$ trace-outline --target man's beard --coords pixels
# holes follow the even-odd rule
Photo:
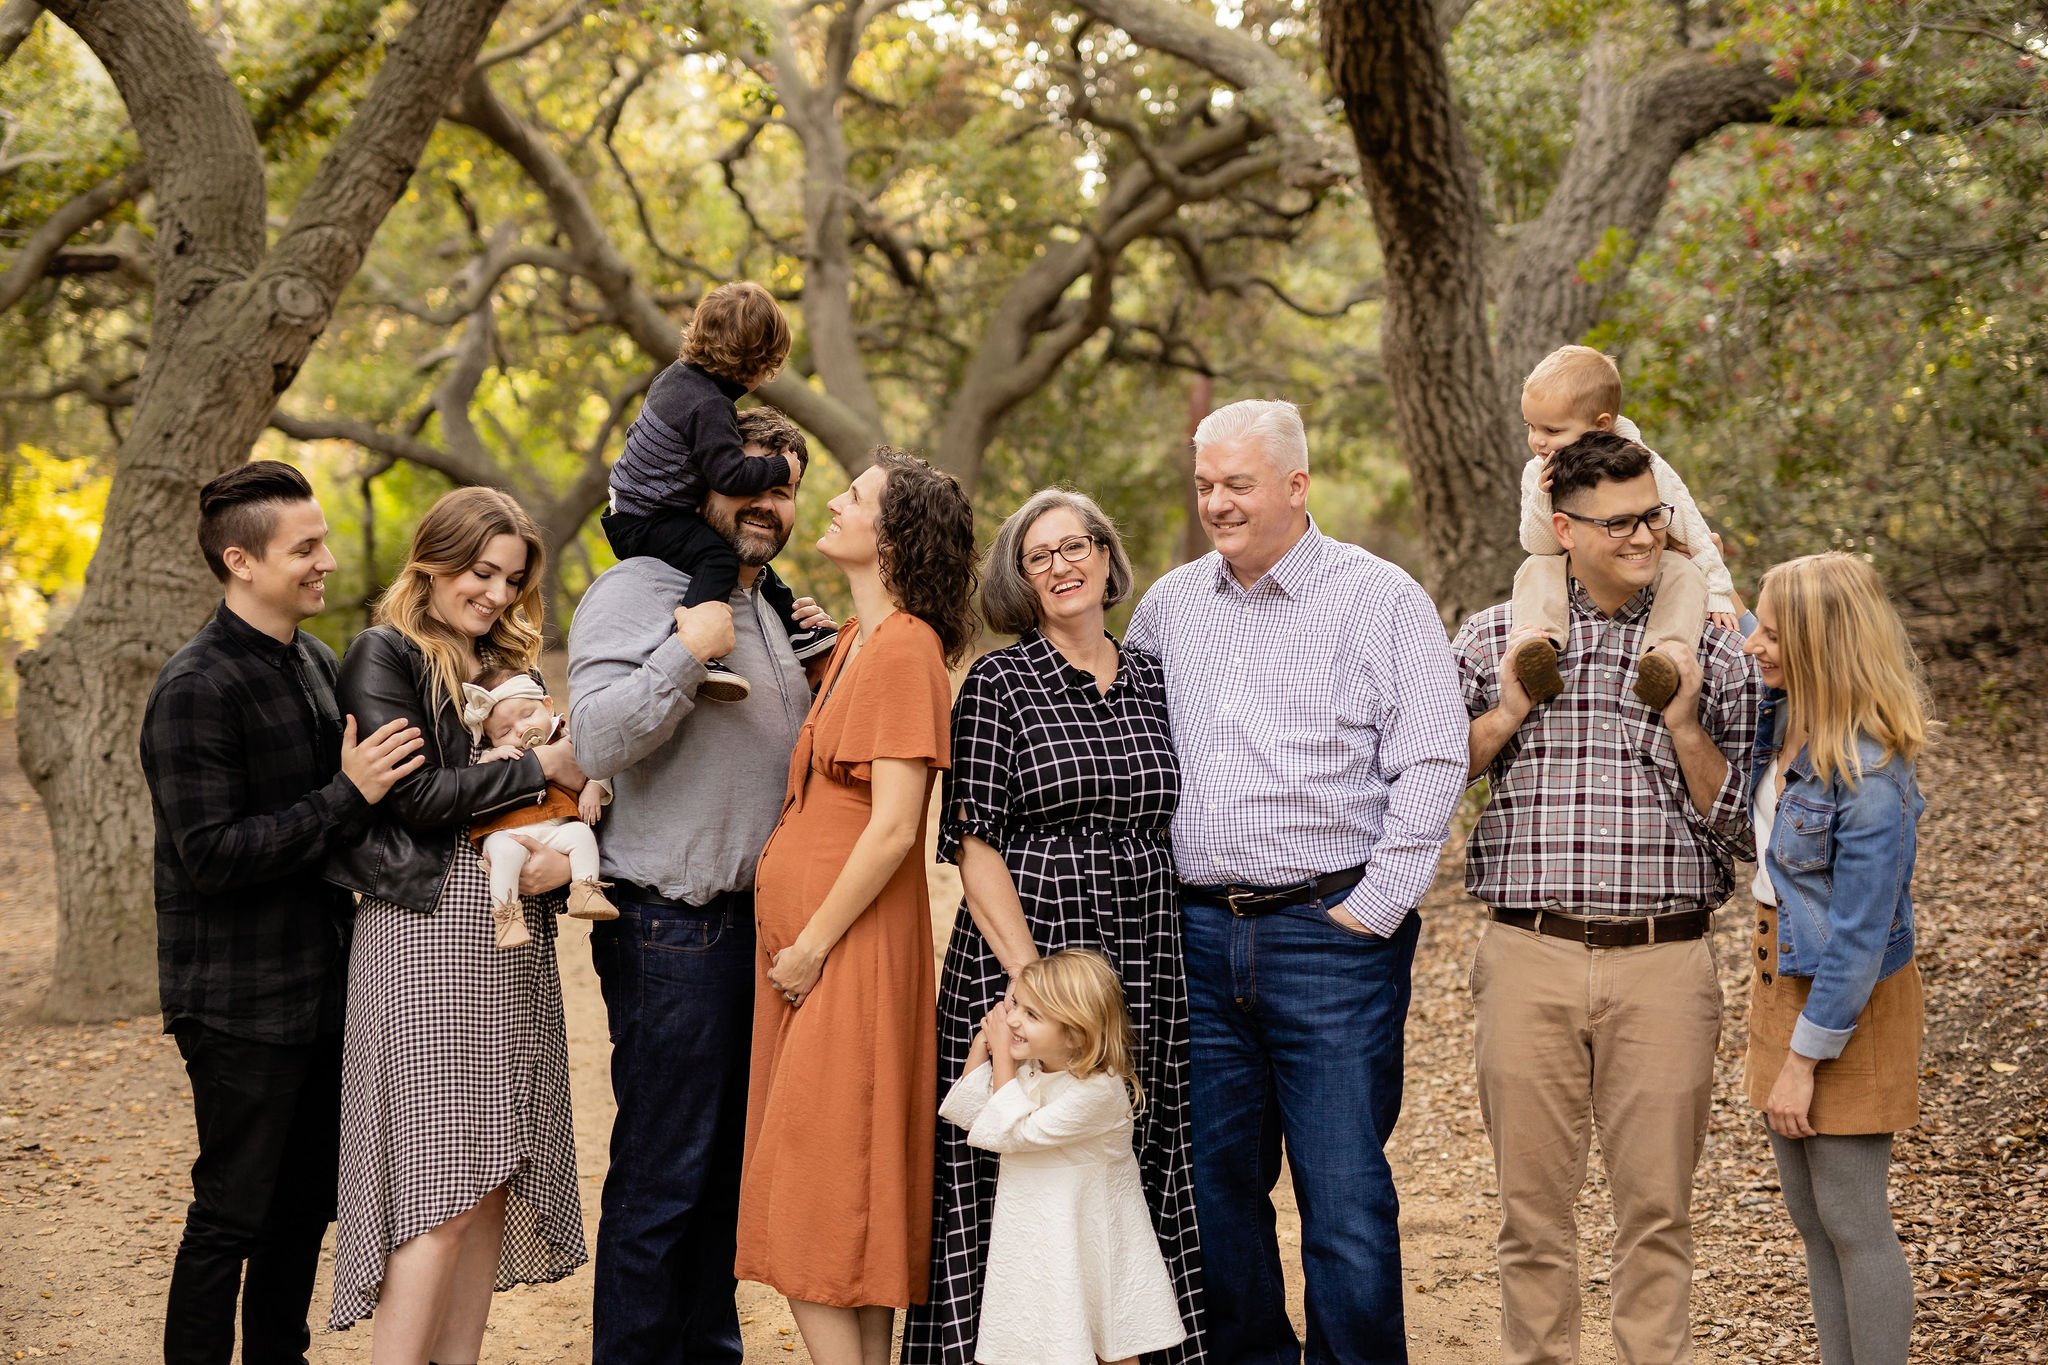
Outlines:
[[[702,512],[706,521],[734,551],[743,566],[753,568],[766,566],[786,545],[788,537],[779,520],[770,513],[743,512],[737,516],[729,516],[706,507]]]

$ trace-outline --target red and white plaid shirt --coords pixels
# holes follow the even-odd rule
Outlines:
[[[1564,694],[1535,709],[1486,770],[1492,795],[1467,847],[1467,891],[1489,906],[1590,916],[1642,916],[1720,906],[1734,890],[1733,862],[1755,856],[1744,779],[1754,737],[1763,687],[1736,634],[1707,623],[1697,652],[1704,676],[1699,718],[1730,766],[1708,815],[1695,809],[1663,718],[1634,697],[1632,686],[1653,591],[1645,588],[1610,618],[1603,615],[1576,580],[1571,585],[1571,630],[1559,663]],[[1511,627],[1508,605],[1502,603],[1470,618],[1453,641],[1467,710],[1476,719],[1499,701],[1499,665]]]

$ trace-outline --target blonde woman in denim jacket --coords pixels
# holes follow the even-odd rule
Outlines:
[[[1923,1013],[1910,892],[1917,821],[1923,807],[1913,761],[1927,741],[1928,719],[1919,667],[1902,624],[1868,563],[1838,551],[1789,561],[1766,574],[1747,651],[1756,657],[1766,687],[1750,786],[1760,857],[1746,1082],[1751,1103],[1765,1113],[1786,1204],[1803,1241],[1823,1365],[1905,1365],[1911,1329],[1914,1287],[1888,1208],[1886,1188],[1893,1133],[1916,1122]]]

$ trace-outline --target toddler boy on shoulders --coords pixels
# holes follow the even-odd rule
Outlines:
[[[1522,409],[1531,457],[1522,472],[1520,539],[1530,556],[1516,574],[1511,605],[1512,627],[1536,626],[1544,637],[1524,640],[1508,660],[1536,704],[1550,700],[1564,691],[1557,661],[1567,639],[1570,619],[1567,557],[1553,530],[1548,468],[1551,456],[1592,430],[1609,431],[1645,446],[1636,425],[1621,414],[1621,380],[1613,358],[1587,345],[1566,345],[1545,356],[1524,382]],[[1653,450],[1652,467],[1660,499],[1668,507],[1669,547],[1680,552],[1662,556],[1633,691],[1650,710],[1661,712],[1676,693],[1677,669],[1655,647],[1667,639],[1696,650],[1706,619],[1737,630],[1736,602],[1732,580],[1705,521],[1677,471]]]

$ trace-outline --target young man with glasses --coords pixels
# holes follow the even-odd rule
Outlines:
[[[1671,521],[1645,448],[1608,431],[1591,431],[1552,457],[1553,532],[1566,550],[1570,615],[1562,668],[1571,685],[1549,703],[1536,703],[1507,659],[1537,628],[1512,626],[1507,603],[1484,610],[1465,624],[1453,644],[1470,717],[1470,778],[1488,778],[1491,796],[1467,848],[1467,887],[1491,915],[1472,970],[1479,1097],[1494,1153],[1503,1217],[1498,1241],[1505,1365],[1565,1365],[1578,1359],[1580,1282],[1574,1204],[1585,1178],[1589,1136],[1597,1126],[1617,1221],[1611,1288],[1618,1359],[1686,1362],[1692,1358],[1687,1308],[1694,1258],[1689,1208],[1693,1174],[1706,1134],[1722,1002],[1708,938],[1711,914],[1733,891],[1733,862],[1754,856],[1743,778],[1762,688],[1736,634],[1710,621],[1695,643],[1659,642],[1651,648],[1676,676],[1675,692],[1661,711],[1645,704],[1626,681],[1644,650]]]
[[[1521,409],[1531,458],[1522,471],[1520,543],[1531,556],[1517,572],[1510,610],[1512,627],[1536,626],[1542,634],[1521,639],[1510,656],[1510,664],[1536,703],[1548,702],[1564,689],[1558,661],[1570,626],[1564,547],[1554,531],[1551,456],[1590,432],[1609,432],[1641,444],[1640,432],[1621,412],[1621,381],[1614,360],[1594,348],[1568,344],[1545,357],[1525,380]],[[1667,640],[1692,648],[1706,619],[1734,630],[1738,611],[1732,581],[1710,531],[1679,474],[1652,451],[1649,464],[1663,509],[1657,530],[1673,529],[1672,546],[1684,553],[1664,557],[1633,685],[1637,695],[1652,711],[1662,711],[1677,688],[1677,678],[1671,664],[1654,647]]]

